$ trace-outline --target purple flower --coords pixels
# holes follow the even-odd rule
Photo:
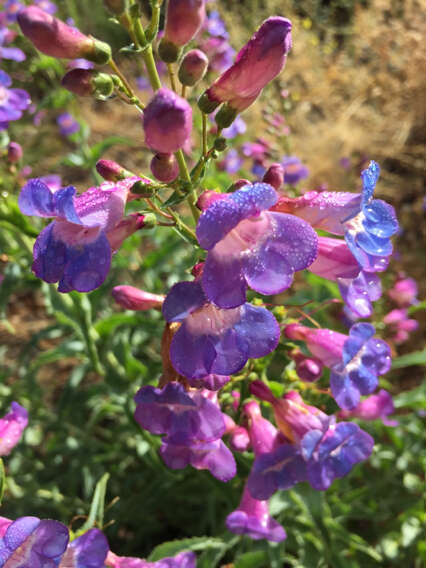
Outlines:
[[[264,500],[259,500],[255,499],[251,496],[247,486],[245,486],[240,504],[237,509],[227,516],[226,523],[228,530],[235,534],[244,534],[255,540],[266,539],[272,542],[282,542],[286,537],[286,533],[282,526],[270,516],[268,502]]]
[[[93,528],[72,541],[68,546],[59,564],[59,568],[103,568],[108,553],[109,547],[107,539],[100,529]]]
[[[206,54],[198,49],[192,49],[185,54],[180,63],[178,73],[179,79],[182,85],[193,86],[203,78],[207,70],[209,62]]]
[[[409,319],[407,309],[394,309],[384,316],[383,321],[392,333],[392,339],[397,345],[406,342],[409,338],[410,333],[416,330],[419,324],[415,319]]]
[[[226,26],[220,15],[217,11],[213,10],[213,11],[209,12],[208,16],[205,22],[205,28],[209,35],[216,37],[220,37],[228,40],[229,35],[227,31]]]
[[[223,129],[221,135],[226,138],[230,139],[242,134],[246,133],[247,126],[244,120],[239,116],[235,120],[230,127]]]
[[[94,68],[95,67],[94,63],[83,58],[79,58],[69,61],[67,64],[67,69],[71,70],[74,69],[82,69],[89,70]]]
[[[22,434],[28,423],[28,414],[27,410],[16,402],[12,402],[10,412],[5,415],[0,421],[0,456],[8,455],[22,437]]]
[[[3,7],[4,13],[5,11],[7,22],[11,23],[15,22],[20,11],[25,7],[23,3],[19,0],[7,0]]]
[[[209,251],[202,276],[203,289],[208,299],[223,308],[233,308],[244,303],[248,286],[263,294],[269,295],[281,292],[290,286],[293,278],[294,272],[308,267],[314,260],[317,254],[317,236],[314,230],[305,222],[295,216],[267,211],[279,199],[276,192],[269,184],[255,183],[244,187],[211,204],[202,214],[198,222],[196,233],[201,247]]]
[[[205,52],[209,59],[209,65],[211,69],[217,72],[223,72],[231,66],[236,51],[231,47],[226,39],[218,37],[212,37],[206,40],[203,40],[200,44],[201,49]]]
[[[386,417],[394,412],[394,406],[392,396],[385,390],[381,389],[378,393],[367,397],[363,400],[352,410],[342,410],[337,414],[341,418],[349,418],[353,417],[368,421],[373,420],[381,419],[385,425],[392,426],[398,425],[398,422],[394,420],[390,420]]]
[[[149,147],[157,152],[171,154],[182,148],[191,136],[192,124],[192,110],[187,101],[170,90],[166,88],[161,88],[156,92],[144,111],[143,118],[143,126],[145,133],[145,142]]]
[[[43,10],[44,11],[50,14],[52,14],[56,13],[57,9],[57,7],[54,3],[49,0],[33,0],[33,3]]]
[[[13,566],[24,568],[47,566],[51,567],[58,566],[67,546],[69,539],[68,529],[60,522],[53,520],[41,520],[35,517],[26,516],[18,519],[10,524],[0,542],[0,567]]]
[[[328,329],[315,329],[296,324],[292,324],[286,327],[285,334],[291,339],[305,340],[310,352],[331,369],[330,378],[330,385],[333,396],[340,408],[352,410],[359,403],[360,395],[371,394],[376,388],[378,384],[378,376],[386,373],[390,368],[391,362],[390,349],[387,343],[382,340],[373,337],[375,331],[373,325],[366,323],[357,323],[352,326],[348,336]]]
[[[151,89],[151,84],[148,78],[147,78],[143,76],[140,76],[135,79],[136,83],[138,89],[142,91],[146,91]]]
[[[268,154],[270,149],[270,145],[263,139],[259,138],[255,143],[248,142],[243,144],[242,149],[244,155],[251,158],[256,161],[262,162]]]
[[[376,274],[369,272],[361,271],[357,277],[353,279],[338,278],[337,281],[341,295],[346,305],[350,310],[352,314],[358,318],[363,318],[370,317],[373,312],[372,302],[377,300],[381,297],[382,291],[380,279]]]
[[[31,102],[29,95],[24,89],[9,88],[12,83],[11,79],[8,74],[1,70],[0,71],[0,131],[7,129],[9,121],[14,121],[21,118],[24,110],[28,108]]]
[[[388,292],[389,297],[401,308],[405,308],[409,306],[418,302],[417,298],[418,290],[416,281],[412,278],[402,278],[397,280],[394,285]]]
[[[236,464],[232,453],[227,447],[222,440],[218,439],[211,442],[194,442],[189,446],[169,444],[166,437],[163,441],[160,451],[160,455],[167,466],[172,469],[182,469],[189,465],[200,470],[208,470],[215,477],[221,481],[226,482],[233,478],[236,474]]]
[[[307,178],[309,175],[309,169],[302,163],[300,159],[294,156],[284,156],[281,163],[284,168],[284,183],[295,185],[300,181]]]
[[[155,562],[149,562],[142,559],[131,557],[121,557],[117,556],[111,552],[109,552],[106,560],[106,566],[109,568],[196,568],[196,555],[192,552],[188,551],[186,552],[182,552],[173,557],[167,557]]]
[[[278,324],[269,310],[246,303],[234,309],[221,309],[208,301],[198,280],[194,282],[180,282],[172,287],[163,304],[163,315],[168,322],[182,322],[171,342],[170,355],[171,361],[177,372],[190,379],[202,378],[209,374],[228,375],[236,372],[243,368],[249,358],[260,358],[274,350],[278,342],[280,333]]]
[[[250,40],[237,55],[234,64],[218,78],[203,96],[209,103],[226,103],[234,110],[240,112],[244,110],[254,102],[261,92],[265,85],[278,75],[284,66],[287,54],[291,48],[291,22],[285,18],[277,17],[271,17],[265,21]]]
[[[63,136],[67,137],[71,135],[80,130],[80,125],[73,117],[70,113],[66,112],[58,116],[56,120],[60,132]]]
[[[232,148],[226,154],[224,158],[220,163],[220,167],[226,171],[227,173],[232,174],[237,173],[241,168],[243,164],[243,160],[236,149]]]
[[[19,198],[19,206],[23,214],[56,218],[40,234],[34,245],[34,260],[32,268],[36,275],[49,283],[59,282],[58,291],[63,292],[76,291],[85,292],[98,288],[105,279],[110,267],[112,253],[117,243],[117,230],[121,235],[124,207],[130,188],[139,178],[128,178],[119,182],[104,182],[98,187],[93,187],[77,197],[75,188],[71,186],[53,192],[40,179],[31,179],[22,189]],[[141,226],[136,223],[135,230]]]
[[[21,49],[13,47],[4,47],[4,43],[5,44],[9,43],[10,39],[10,34],[8,28],[0,28],[0,59],[6,59],[15,61],[20,62],[25,61],[26,57],[24,53]]]
[[[188,445],[195,441],[210,442],[222,437],[225,432],[225,424],[223,416],[218,406],[197,391],[191,394],[187,393],[182,385],[178,383],[168,383],[163,389],[155,388],[151,386],[143,386],[135,396],[136,407],[135,416],[136,421],[145,429],[154,434],[167,434],[167,442],[171,444]]]

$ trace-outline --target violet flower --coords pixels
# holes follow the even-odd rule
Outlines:
[[[219,164],[220,168],[226,171],[227,173],[232,174],[237,173],[241,168],[243,164],[243,160],[240,156],[237,149],[231,148],[226,154],[223,160]]]
[[[295,185],[301,181],[309,176],[309,170],[301,161],[298,157],[292,156],[286,156],[282,158],[281,163],[284,169],[284,183],[288,184]]]
[[[369,421],[381,419],[384,424],[388,426],[394,426],[398,425],[398,421],[388,419],[387,417],[395,411],[392,396],[386,391],[382,389],[378,391],[378,393],[367,397],[361,401],[359,403],[353,410],[341,410],[338,414],[339,418],[358,418]]]
[[[394,309],[383,317],[383,322],[387,325],[387,330],[391,332],[391,338],[395,344],[401,344],[407,341],[411,332],[415,331],[418,328],[419,324],[416,319],[409,319],[407,309]]]
[[[307,346],[311,353],[331,369],[330,378],[330,385],[333,396],[340,408],[350,410],[357,406],[361,395],[371,394],[378,386],[378,376],[384,374],[390,369],[391,363],[390,349],[387,343],[382,340],[373,337],[375,331],[373,325],[366,323],[357,323],[352,326],[348,336],[328,329],[315,329],[296,324],[288,325],[285,330],[287,337],[306,341]]]
[[[31,102],[29,95],[25,90],[16,88],[9,88],[12,83],[11,79],[8,74],[1,70],[0,71],[0,131],[8,129],[8,123],[19,119],[22,117],[23,111],[29,107]]]
[[[80,130],[80,125],[73,117],[70,113],[66,112],[59,115],[56,120],[60,132],[63,136],[67,137],[71,135]]]
[[[14,23],[17,19],[19,12],[26,6],[19,0],[6,0],[6,1],[3,7],[4,12],[6,15],[6,20],[10,23]]]
[[[28,423],[28,411],[22,406],[16,402],[12,402],[10,412],[0,419],[0,456],[8,455],[20,440],[24,430]]]
[[[310,225],[295,216],[267,211],[279,199],[276,192],[269,184],[255,183],[244,187],[211,204],[202,214],[198,222],[196,233],[201,247],[209,251],[205,264],[202,279],[203,289],[208,299],[223,308],[232,308],[244,304],[247,286],[263,294],[269,295],[281,292],[290,286],[293,278],[294,272],[306,268],[314,261],[317,254],[317,235]]]
[[[388,292],[389,297],[401,308],[406,308],[418,302],[417,298],[418,290],[416,281],[412,278],[402,278],[397,280],[393,286]]]
[[[61,560],[58,568],[104,568],[105,562],[109,549],[108,541],[100,529],[93,528],[73,540],[68,546]]]
[[[155,562],[149,562],[145,560],[133,557],[120,557],[109,551],[106,561],[107,568],[196,568],[196,556],[194,552],[186,551],[187,552],[182,552],[173,557],[167,557]]]
[[[180,282],[172,287],[163,304],[163,315],[168,322],[182,322],[171,342],[170,355],[171,361],[177,372],[190,379],[202,378],[209,374],[228,375],[236,372],[243,368],[249,358],[260,358],[274,350],[278,342],[280,333],[279,327],[274,317],[268,310],[246,303],[234,309],[221,309],[208,301],[198,280],[194,282]]]
[[[5,47],[4,45],[9,43],[10,34],[7,28],[0,29],[0,60],[3,59],[12,60],[17,62],[21,62],[25,60],[26,56],[22,50],[18,48],[14,47]]]
[[[208,102],[218,105],[225,102],[232,109],[237,112],[243,111],[253,103],[267,84],[280,73],[285,63],[287,54],[291,48],[291,22],[285,18],[277,17],[271,17],[264,22],[253,36],[237,55],[234,64],[218,78],[203,96]]]
[[[109,271],[112,255],[117,245],[122,240],[124,207],[131,187],[139,178],[134,177],[118,182],[104,182],[98,187],[94,187],[77,196],[75,188],[71,186],[52,192],[47,185],[38,179],[29,180],[21,191],[18,202],[21,212],[27,215],[56,218],[40,234],[35,243],[33,252],[34,260],[32,268],[36,276],[49,283],[59,282],[58,290],[65,293],[74,290],[85,292],[95,289],[103,283]],[[133,218],[129,216],[133,229],[137,230],[141,225],[133,222]]]

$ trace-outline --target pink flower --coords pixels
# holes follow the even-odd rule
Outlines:
[[[28,414],[27,410],[16,402],[11,402],[11,411],[0,420],[0,456],[8,455],[10,452],[17,444],[21,438],[23,432],[28,423]]]
[[[150,293],[128,285],[121,285],[113,288],[112,295],[117,303],[127,309],[139,311],[145,311],[154,308],[161,308],[164,300],[164,296]]]
[[[349,418],[353,417],[362,419],[363,420],[374,420],[381,419],[383,423],[389,426],[396,426],[399,422],[392,420],[390,420],[386,417],[394,412],[394,406],[392,396],[385,390],[381,389],[378,393],[367,397],[363,400],[352,410],[341,410],[338,414],[339,418]]]

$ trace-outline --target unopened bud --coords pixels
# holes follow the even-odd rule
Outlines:
[[[224,151],[227,147],[227,140],[223,137],[218,137],[214,142],[214,149],[220,152]]]
[[[201,111],[206,114],[210,114],[221,104],[220,101],[218,101],[210,99],[206,93],[203,93],[200,97],[197,104]]]
[[[97,162],[95,167],[97,171],[105,180],[110,181],[119,181],[126,178],[131,176],[132,174],[126,170],[120,165],[114,161],[102,159]]]
[[[162,182],[167,183],[171,182],[176,179],[179,173],[179,167],[176,159],[174,154],[156,154],[152,159],[150,166],[152,172],[156,179]]]
[[[99,73],[91,69],[84,69],[76,68],[66,73],[62,79],[61,83],[64,88],[80,96],[86,96],[95,95],[104,98],[109,97],[112,93],[114,89],[114,81],[110,74],[103,73]]]
[[[207,70],[208,64],[208,59],[204,52],[197,49],[194,49],[187,52],[181,61],[178,73],[179,80],[184,85],[189,86],[193,86],[203,78]]]
[[[111,293],[115,301],[124,308],[137,311],[145,311],[151,309],[160,309],[164,301],[164,296],[150,293],[128,285],[121,285],[113,288]]]
[[[295,362],[296,372],[299,378],[303,381],[309,382],[313,382],[317,380],[321,377],[324,365],[320,360],[312,356],[308,356],[304,354],[298,349],[294,349],[290,354],[290,356]]]
[[[190,137],[192,128],[192,111],[191,107],[187,101],[172,91],[166,88],[161,88],[155,94],[146,108],[143,115],[143,125],[145,133],[145,140],[147,145],[158,153],[169,154],[173,153],[183,147]]]
[[[264,175],[262,181],[269,184],[277,190],[283,185],[284,179],[284,170],[283,166],[279,163],[273,163],[267,170]]]
[[[240,452],[246,451],[250,446],[250,437],[247,429],[242,426],[237,426],[231,431],[229,441],[232,450]]]
[[[227,104],[225,104],[219,110],[215,117],[215,121],[219,128],[223,129],[229,127],[235,119],[237,117],[238,111]]]
[[[16,142],[10,142],[7,148],[7,158],[9,162],[14,163],[18,162],[22,158],[23,154],[23,152],[22,148],[20,144]]]
[[[196,205],[199,209],[203,211],[209,207],[212,203],[220,199],[226,198],[228,195],[219,193],[213,190],[206,190],[200,195],[196,203]]]
[[[248,185],[252,185],[250,181],[246,179],[240,179],[238,180],[232,184],[228,191],[235,191],[239,189]]]
[[[107,63],[111,58],[111,49],[109,45],[94,38],[86,36],[74,27],[69,26],[36,6],[29,6],[21,11],[18,15],[17,19],[20,27],[23,33],[34,45],[41,52],[54,57],[70,59],[83,58],[101,64]]]
[[[200,29],[205,19],[205,4],[204,0],[168,0],[167,6],[165,28],[164,39],[176,45],[176,46],[181,47],[188,43]]]

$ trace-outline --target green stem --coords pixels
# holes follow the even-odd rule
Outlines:
[[[206,158],[207,152],[207,116],[203,111],[202,114],[202,148],[204,160]]]
[[[195,222],[197,222],[201,212],[197,209],[196,204],[198,198],[195,187],[193,186],[190,174],[186,164],[185,158],[183,154],[182,150],[178,150],[175,154],[179,167],[180,175],[183,179],[191,185],[191,191],[188,197],[188,202],[191,209],[192,214],[194,218]]]
[[[151,21],[146,31],[146,38],[150,43],[154,40],[157,35],[159,27],[160,15],[160,7],[161,1],[155,0],[151,3],[152,5],[152,14]]]
[[[120,79],[125,93],[128,98],[130,103],[133,104],[143,111],[145,106],[135,94],[131,86],[113,59],[109,60],[109,64],[115,73]]]
[[[151,85],[154,91],[155,91],[161,88],[161,83],[155,63],[153,55],[152,46],[148,41],[140,19],[139,17],[132,19],[134,36],[138,43],[143,49],[142,56],[144,60]]]
[[[175,75],[174,70],[172,64],[168,63],[167,66],[170,82],[171,87],[174,92],[177,92],[177,88],[175,79]]]

